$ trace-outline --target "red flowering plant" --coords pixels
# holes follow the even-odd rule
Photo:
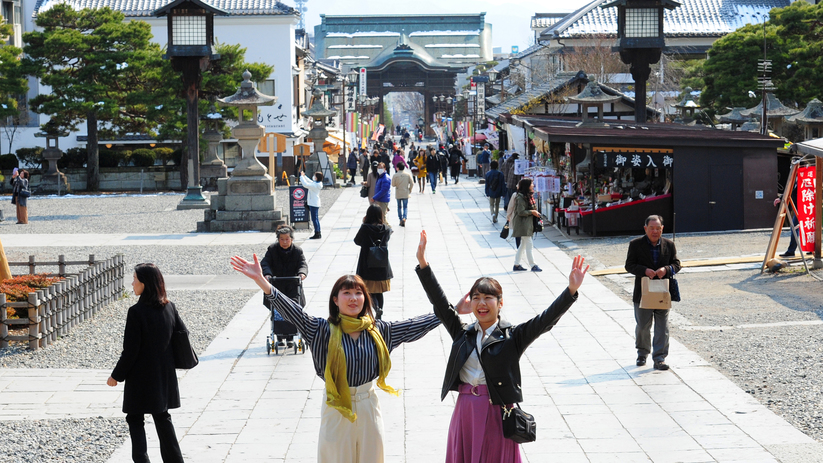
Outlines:
[[[23,302],[28,300],[28,293],[48,287],[57,281],[64,280],[60,277],[53,277],[42,274],[37,274],[33,275],[24,275],[16,276],[0,282],[0,293],[6,294],[6,302]],[[7,307],[6,312],[7,318],[17,318],[28,315],[25,309],[18,309]]]

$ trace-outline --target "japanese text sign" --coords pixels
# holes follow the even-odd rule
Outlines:
[[[815,192],[815,166],[803,167],[798,169],[797,186],[797,196],[798,202],[797,206],[799,226],[798,233],[800,247],[803,252],[813,252],[815,243],[815,207],[816,203]]]
[[[596,166],[603,168],[612,168],[616,167],[633,168],[658,168],[669,169],[673,167],[673,155],[664,153],[626,153],[600,152],[596,154],[597,158]]]

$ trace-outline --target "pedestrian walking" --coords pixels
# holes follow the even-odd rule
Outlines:
[[[448,154],[445,149],[445,145],[440,145],[438,152],[438,157],[440,161],[440,174],[445,185],[448,185],[448,167],[449,163]]]
[[[149,463],[144,424],[144,414],[152,414],[160,445],[160,452],[164,463],[184,462],[171,417],[167,410],[180,408],[180,396],[171,345],[172,332],[187,330],[173,303],[168,300],[162,274],[154,264],[144,263],[134,267],[132,287],[135,295],[139,297],[137,303],[129,308],[126,319],[123,348],[120,358],[107,381],[108,385],[113,387],[125,380],[122,410],[126,415],[132,446],[132,460],[137,463]]]
[[[391,179],[388,174],[384,163],[379,163],[377,169],[377,177],[375,183],[373,199],[373,203],[379,206],[381,209],[385,218],[388,211],[391,193]]]
[[[364,281],[357,275],[344,275],[334,283],[329,298],[329,314],[327,319],[309,315],[297,304],[268,283],[263,275],[256,254],[251,262],[235,255],[231,260],[232,267],[253,280],[264,293],[272,306],[288,321],[294,324],[309,347],[312,356],[315,374],[325,382],[325,399],[322,404],[316,461],[320,463],[383,463],[385,458],[384,429],[380,401],[376,393],[376,387],[395,396],[400,394],[386,382],[391,369],[390,353],[402,343],[416,341],[441,324],[435,315],[431,314],[400,321],[387,322],[374,319],[371,297]]]
[[[347,160],[346,167],[348,171],[350,178],[350,182],[353,186],[356,182],[355,178],[359,164],[358,150],[355,147],[349,154]]]
[[[418,170],[417,175],[417,181],[419,188],[419,193],[423,193],[425,189],[426,180],[427,176],[427,167],[425,153],[423,149],[422,149],[417,152],[414,163]]]
[[[468,293],[452,306],[445,295],[425,257],[427,238],[423,230],[417,252],[418,265],[416,272],[436,314],[453,339],[441,392],[441,402],[450,390],[459,392],[451,420],[447,440],[445,463],[487,462],[492,463],[516,463],[521,461],[519,446],[515,441],[504,437],[502,415],[523,400],[519,362],[526,348],[542,334],[550,330],[578,299],[578,290],[584,280],[588,267],[581,256],[575,257],[568,279],[568,286],[544,312],[521,324],[513,325],[500,315],[504,300],[501,284],[493,278],[483,277],[476,280]],[[463,323],[459,315],[472,313],[477,321],[469,325]]]
[[[498,169],[498,162],[495,160],[490,162],[490,169],[485,175],[485,195],[489,198],[490,212],[494,223],[498,222],[500,199],[505,193],[505,177]]]
[[[368,153],[366,149],[361,149],[359,157],[360,173],[361,171],[362,181],[363,183],[367,182],[367,178],[370,170],[371,163],[369,159]]]
[[[438,181],[440,166],[440,161],[437,156],[432,147],[428,152],[426,163],[427,177],[432,190],[432,194],[436,194],[436,188]]]
[[[409,166],[405,159],[405,155],[404,151],[401,149],[396,151],[392,160],[392,165],[396,170],[396,167],[398,163],[402,163],[406,169],[407,168],[410,167]]]
[[[11,179],[9,180],[9,184],[11,188],[11,204],[15,206],[15,210],[17,210],[17,200],[16,185],[19,179],[19,170],[16,166],[13,170]],[[18,214],[18,224],[19,222],[19,212]]]
[[[655,370],[668,370],[669,366],[665,361],[668,354],[669,344],[668,316],[670,309],[649,309],[641,307],[642,290],[641,285],[643,276],[653,279],[669,279],[681,269],[674,242],[662,237],[663,229],[663,219],[658,215],[652,215],[646,218],[644,226],[645,235],[634,239],[629,244],[625,267],[626,271],[635,275],[633,299],[636,327],[635,331],[637,355],[636,366],[642,366],[646,364],[647,357],[651,352]],[[653,341],[649,332],[654,324],[654,336]]]
[[[478,166],[479,172],[481,178],[485,178],[485,174],[490,170],[490,166],[491,158],[492,154],[490,150],[490,145],[486,142],[482,151],[478,153],[476,162]]]
[[[511,234],[515,237],[519,237],[521,241],[516,253],[514,262],[513,271],[526,271],[527,269],[520,265],[524,253],[525,254],[530,268],[532,272],[540,272],[543,270],[535,264],[533,254],[533,244],[534,224],[535,218],[540,218],[540,214],[537,210],[536,203],[534,196],[534,186],[531,179],[525,178],[518,183],[517,194],[511,221]]]
[[[457,184],[459,180],[460,169],[462,165],[461,163],[461,159],[465,161],[466,157],[458,147],[454,145],[449,145],[449,161],[451,172],[451,176],[455,184]]]
[[[392,268],[388,259],[388,249],[387,245],[393,230],[386,224],[385,216],[376,204],[368,208],[362,224],[354,239],[354,243],[361,247],[356,272],[364,281],[372,300],[377,319],[382,319],[384,304],[383,293],[391,291],[390,283],[393,276]],[[370,265],[369,255],[372,247],[381,247],[385,249],[385,258],[380,265],[374,264]]]
[[[27,201],[31,194],[29,187],[29,172],[22,168],[18,173],[17,177],[13,179],[12,199],[16,206],[17,224],[28,224],[28,218]]]
[[[512,153],[505,161],[502,170],[505,176],[506,180],[507,193],[505,198],[511,198],[516,191],[518,183],[522,177],[522,175],[515,175],[515,162],[519,157],[519,153]],[[504,201],[504,207],[508,209],[509,203]]]
[[[395,190],[395,196],[397,204],[399,221],[399,225],[404,227],[407,219],[408,200],[411,192],[414,186],[414,180],[409,172],[405,169],[405,165],[402,163],[397,163],[397,171],[392,178],[391,183]]]
[[[307,177],[304,172],[300,172],[300,179],[301,185],[305,187],[308,191],[307,204],[309,209],[311,221],[314,228],[314,233],[309,239],[321,239],[321,231],[319,219],[319,209],[321,204],[321,200],[319,194],[323,187],[323,174],[320,172],[315,172],[313,176],[314,180]]]

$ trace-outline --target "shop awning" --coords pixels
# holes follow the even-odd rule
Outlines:
[[[823,157],[823,138],[816,138],[818,139],[809,140],[802,142],[796,144],[799,153],[813,155],[817,157]]]

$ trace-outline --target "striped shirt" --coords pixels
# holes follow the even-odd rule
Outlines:
[[[284,319],[294,324],[307,344],[311,351],[316,373],[320,378],[324,378],[330,333],[330,325],[328,320],[306,314],[301,306],[272,287],[272,293],[265,296]],[[347,381],[350,387],[357,387],[376,379],[379,373],[377,352],[372,336],[367,334],[354,339],[350,336],[342,336],[342,344],[347,364]],[[375,320],[375,325],[381,334],[390,352],[402,343],[416,341],[435,328],[441,323],[433,313],[401,321],[388,322],[381,320]]]

